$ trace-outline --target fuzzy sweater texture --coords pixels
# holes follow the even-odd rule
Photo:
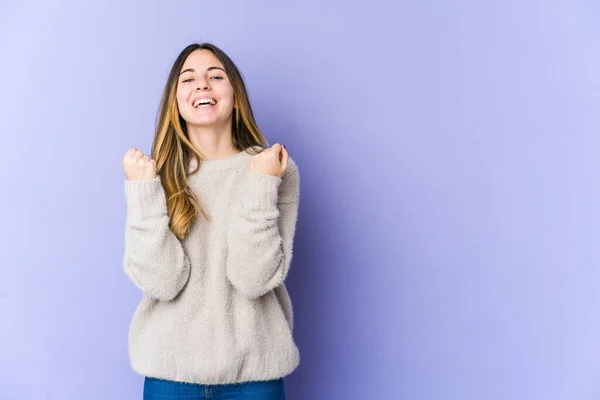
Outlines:
[[[185,239],[179,240],[170,229],[165,193],[160,176],[149,180],[124,180],[127,211],[125,233],[124,272],[143,294],[131,320],[128,341],[131,367],[137,374],[175,381],[204,384],[221,384],[276,379],[290,374],[299,364],[299,351],[293,340],[293,321],[292,304],[284,283],[290,267],[299,203],[299,174],[297,166],[290,156],[287,170],[282,178],[250,171],[251,148],[231,157],[215,160],[201,160],[198,172],[188,177],[189,184],[209,217],[209,221],[199,214]],[[189,171],[193,170],[198,162],[191,161]]]

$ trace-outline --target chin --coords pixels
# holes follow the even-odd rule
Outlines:
[[[215,119],[201,119],[199,120],[192,120],[190,123],[194,125],[211,125],[218,121]]]
[[[186,122],[190,125],[195,126],[210,126],[215,124],[218,123],[218,120],[214,119],[203,119],[199,120],[193,120]]]
[[[190,118],[185,118],[188,123],[195,124],[201,124],[212,123],[216,122],[219,118],[218,119],[218,115],[192,115],[188,117]]]

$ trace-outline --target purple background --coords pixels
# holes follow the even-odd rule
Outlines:
[[[600,192],[599,188],[600,8],[596,1],[467,1],[278,2],[274,1],[84,2],[52,1],[3,1],[0,10],[1,209],[0,332],[0,399],[5,400],[125,400],[141,398],[142,378],[130,370],[127,353],[127,327],[140,295],[122,270],[125,211],[121,158],[131,145],[149,151],[159,99],[169,67],[180,50],[192,41],[212,41],[229,53],[244,74],[259,123],[270,143],[285,143],[302,171],[302,196],[292,272],[287,282],[296,315],[295,336],[302,355],[300,367],[285,379],[288,399],[533,400],[600,399]]]

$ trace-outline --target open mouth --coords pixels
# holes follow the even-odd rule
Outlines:
[[[215,99],[209,98],[202,98],[194,101],[192,105],[195,108],[204,108],[213,106],[217,103]]]

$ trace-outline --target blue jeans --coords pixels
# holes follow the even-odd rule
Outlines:
[[[284,385],[283,378],[266,381],[247,382],[227,384],[213,384],[209,385],[177,382],[149,377],[145,377],[144,384],[143,400],[203,400],[207,399],[220,400],[285,400]]]

